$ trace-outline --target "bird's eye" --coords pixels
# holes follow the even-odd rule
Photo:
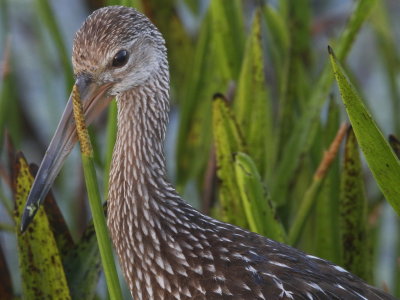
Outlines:
[[[113,59],[112,64],[113,67],[121,67],[125,65],[127,63],[129,56],[128,52],[125,50],[121,50],[117,52]]]

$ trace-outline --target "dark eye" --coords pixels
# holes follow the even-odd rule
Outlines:
[[[128,52],[125,50],[121,50],[117,52],[117,53],[114,57],[112,62],[112,66],[115,67],[121,67],[125,65],[127,63],[129,56]]]

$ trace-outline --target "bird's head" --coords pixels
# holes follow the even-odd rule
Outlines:
[[[165,43],[163,37],[147,17],[132,8],[117,6],[111,6],[97,10],[89,16],[75,35],[72,59],[74,72],[78,80],[81,77],[88,79],[99,86],[111,84],[108,94],[115,96],[136,86],[143,85],[153,74],[158,72],[166,55]]]
[[[148,18],[134,9],[120,6],[110,6],[94,11],[86,20],[76,34],[74,41],[72,60],[76,80],[75,85],[79,93],[87,123],[92,122],[108,105],[112,98],[143,84],[161,69],[166,61],[166,51],[164,39],[161,34]],[[22,229],[24,230],[33,218],[41,202],[47,194],[65,159],[77,141],[75,125],[72,108],[72,93],[56,131],[47,150],[39,169],[28,198],[22,221]]]

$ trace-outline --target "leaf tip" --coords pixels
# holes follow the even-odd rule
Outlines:
[[[213,97],[213,101],[218,100],[216,99],[221,99],[225,100],[225,97],[222,93],[218,92],[214,94]]]
[[[392,143],[400,143],[400,142],[396,137],[395,135],[391,134],[389,136],[389,142]]]
[[[328,47],[327,47],[329,55],[335,56],[334,55],[334,53],[332,48],[329,44]]]

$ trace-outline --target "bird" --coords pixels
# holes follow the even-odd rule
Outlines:
[[[390,295],[368,284],[343,268],[325,260],[233,225],[219,221],[200,212],[184,201],[167,178],[164,148],[169,109],[169,68],[165,41],[161,33],[147,17],[133,8],[121,6],[108,6],[96,10],[86,19],[74,38],[72,56],[72,65],[87,121],[92,122],[115,96],[117,103],[117,136],[113,153],[109,181],[107,224],[126,282],[134,299],[334,299],[396,299]],[[70,98],[57,129],[43,160],[28,198],[22,224],[26,228],[57,175],[65,159],[77,140]]]

